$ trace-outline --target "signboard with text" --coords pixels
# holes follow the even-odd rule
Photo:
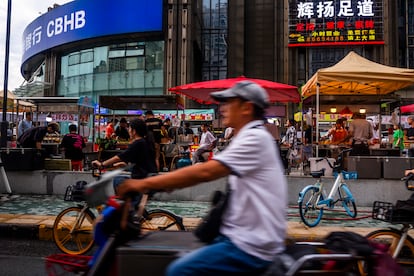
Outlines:
[[[383,0],[333,0],[329,1],[315,0],[289,0],[289,47],[337,46],[351,45],[384,44],[383,13]]]
[[[100,37],[123,34],[145,32],[162,32],[163,0],[157,0],[146,1],[142,0],[120,0],[116,1],[110,0],[91,1],[87,0],[77,0],[52,9],[39,17],[29,24],[24,31],[22,40],[23,46],[22,64],[31,57],[43,51],[54,47],[73,42]]]
[[[51,114],[53,123],[54,122],[77,122],[78,120],[78,116],[77,114],[59,113],[54,113],[52,114]]]

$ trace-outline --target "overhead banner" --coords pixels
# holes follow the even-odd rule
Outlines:
[[[289,0],[289,47],[339,46],[350,45],[379,44],[384,44],[383,11],[383,0],[334,0],[330,1],[312,0]]]

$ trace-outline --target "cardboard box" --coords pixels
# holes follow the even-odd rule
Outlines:
[[[69,159],[50,159],[46,158],[45,161],[44,166],[46,170],[58,170],[71,171],[72,169],[71,164],[71,160]]]

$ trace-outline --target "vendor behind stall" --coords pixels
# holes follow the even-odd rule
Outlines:
[[[42,148],[41,144],[43,140],[47,134],[54,134],[59,132],[59,125],[56,123],[50,123],[46,126],[42,126],[36,127],[31,128],[23,133],[18,139],[18,143],[20,147],[25,148],[33,148],[40,149]]]
[[[321,138],[327,138],[330,140],[330,144],[332,144],[336,145],[342,143],[346,137],[347,137],[348,133],[344,127],[343,121],[340,117],[340,119],[337,119],[335,125],[330,129],[326,135]]]
[[[352,150],[350,153],[350,155],[370,156],[369,144],[370,140],[373,136],[373,129],[370,123],[366,119],[365,115],[360,113],[355,113],[353,116],[353,120],[349,127],[349,131],[347,137],[343,140],[345,141],[350,138],[352,138]]]

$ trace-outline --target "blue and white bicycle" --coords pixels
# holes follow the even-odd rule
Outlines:
[[[344,152],[350,151],[352,149],[344,149],[340,154],[337,161],[332,165],[328,158],[324,158],[316,159],[316,162],[320,162],[326,160],[336,176],[334,183],[327,197],[324,188],[324,184],[321,180],[322,176],[324,176],[325,169],[311,172],[311,176],[317,179],[315,184],[306,186],[299,194],[299,198],[298,200],[300,216],[306,226],[313,227],[318,225],[322,218],[324,209],[333,209],[336,203],[340,201],[347,214],[354,219],[357,215],[357,210],[354,198],[349,188],[344,181],[345,180],[357,178],[357,174],[353,172],[346,172],[342,170],[343,156]]]

